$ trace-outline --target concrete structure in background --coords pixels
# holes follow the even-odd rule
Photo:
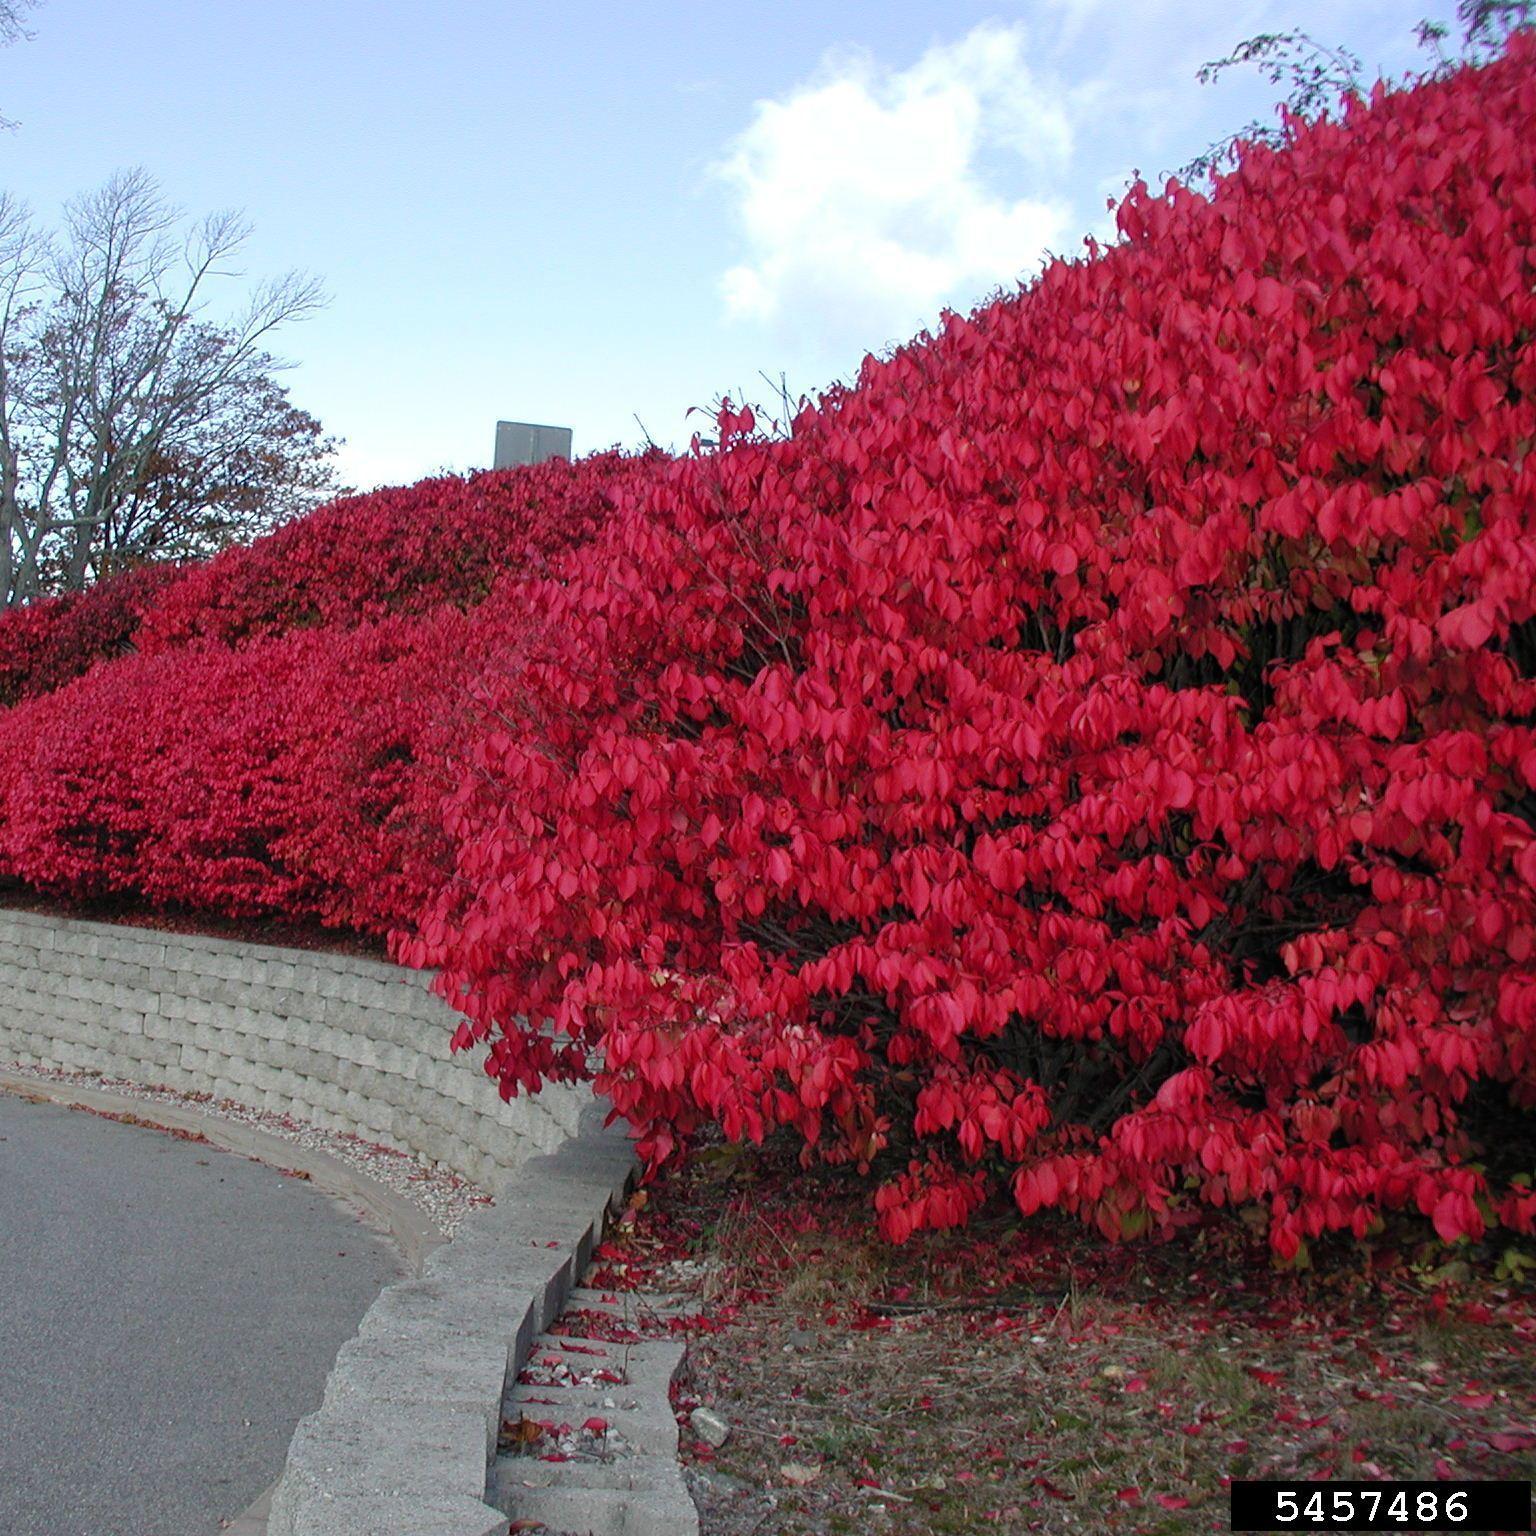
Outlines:
[[[493,468],[501,469],[542,463],[553,458],[562,458],[568,461],[572,458],[572,428],[501,420],[497,422]]]

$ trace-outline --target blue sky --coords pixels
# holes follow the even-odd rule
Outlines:
[[[364,0],[49,0],[29,17],[34,37],[0,54],[0,113],[21,125],[0,137],[0,183],[51,222],[63,201],[125,166],[142,165],[188,213],[236,206],[255,224],[245,263],[252,276],[298,267],[321,276],[332,298],[327,311],[280,336],[292,397],[343,438],[342,472],[360,487],[486,464],[498,416],[571,425],[577,452],[640,439],[637,414],[657,441],[682,447],[718,393],[764,397],[760,370],[806,393],[854,370],[860,357],[1037,270],[1042,250],[1074,252],[1137,167],[1151,179],[1268,108],[1274,91],[1251,74],[1201,88],[1197,66],[1254,33],[1296,27],[1355,50],[1373,73],[1416,67],[1415,22],[1450,17],[1455,0],[1023,0],[1019,3],[781,0],[773,6]]]

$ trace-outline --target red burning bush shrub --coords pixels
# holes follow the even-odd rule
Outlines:
[[[879,1171],[875,1205],[887,1237],[962,1223],[988,1198],[1076,1213],[1113,1237],[1176,1227],[1210,1205],[1258,1208],[1281,1256],[1326,1230],[1364,1233],[1384,1210],[1419,1209],[1448,1241],[1497,1220],[1530,1231],[1536,1196],[1479,1166],[1466,1112],[1472,1094],[1536,1105],[1536,76],[1536,48],[1521,39],[1493,67],[1388,96],[1246,157],[1211,197],[1138,187],[1119,210],[1123,239],[877,363],[767,441],[747,411],[722,414],[722,451],[684,461],[613,456],[352,499],[138,597],[116,584],[0,623],[0,872],[67,895],[120,892],[235,914],[275,913],[382,932],[424,912],[400,957],[436,967],[505,1093],[591,1072],[658,1161],[712,1123],[738,1139],[790,1128],[812,1158]]]
[[[401,956],[440,968],[506,1093],[588,1070],[659,1160],[711,1122],[738,1138],[792,1126],[812,1159],[889,1166],[874,1201],[887,1237],[961,1223],[990,1195],[1077,1213],[1112,1237],[1177,1226],[1203,1205],[1258,1207],[1282,1257],[1326,1230],[1365,1232],[1383,1210],[1417,1208],[1451,1241],[1496,1218],[1529,1231],[1536,1197],[1480,1172],[1462,1120],[1475,1086],[1536,1101],[1536,296],[1536,51],[1521,39],[1494,67],[1387,96],[1246,157],[1211,197],[1137,187],[1118,211],[1123,239],[879,363],[799,417],[787,442],[755,438],[750,413],[722,418],[726,448],[628,484],[606,529],[523,595],[544,629],[495,699],[501,722],[477,741],[449,814],[457,872]]]
[[[217,646],[132,658],[101,666],[65,690],[31,701],[0,719],[0,872],[73,899],[121,894],[234,916],[274,915],[381,933],[410,921],[441,883],[447,856],[438,807],[451,784],[446,757],[474,707],[478,678],[496,669],[489,647],[516,629],[519,612],[492,599],[471,617],[448,606],[422,617],[389,619],[339,632],[306,630],[258,639],[236,650]]]
[[[393,616],[425,613],[445,603],[467,609],[482,601],[500,576],[543,571],[558,553],[590,537],[608,513],[614,489],[647,472],[662,455],[608,452],[571,464],[559,459],[531,468],[438,479],[341,499],[249,546],[234,547],[205,564],[145,566],[102,581],[83,591],[0,612],[0,708],[58,689],[100,661],[137,651],[156,654],[196,643],[235,644],[296,629],[343,629]]]
[[[485,597],[500,572],[540,572],[557,552],[590,537],[607,514],[614,488],[646,470],[652,456],[629,457],[613,451],[572,463],[556,459],[535,467],[443,478],[341,499],[247,547],[232,549],[186,574],[147,615],[138,642],[148,652],[211,640],[227,644],[298,628],[336,628],[401,614],[423,613],[445,602],[468,608]]]
[[[179,574],[178,567],[168,564],[141,568],[96,584],[84,592],[51,598],[0,612],[0,708],[57,688],[86,672],[93,664],[132,650],[143,613]]]
[[[613,488],[646,471],[659,455],[605,454],[346,499],[201,567],[148,567],[74,595],[15,610],[0,619],[0,701],[22,705],[0,719],[0,872],[64,896],[132,895],[239,916],[274,914],[381,932],[412,919],[442,880],[446,859],[438,807],[447,786],[442,760],[475,707],[476,679],[501,665],[495,654],[528,620],[523,604],[486,595],[515,585],[591,534],[607,513]]]

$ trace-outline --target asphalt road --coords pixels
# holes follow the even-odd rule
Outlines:
[[[0,1093],[0,1531],[6,1536],[215,1536],[223,1519],[239,1513],[277,1477],[296,1421],[318,1406],[332,1359],[381,1288],[403,1273],[393,1250],[311,1186],[241,1157],[91,1114]]]

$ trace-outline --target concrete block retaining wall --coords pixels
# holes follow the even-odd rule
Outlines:
[[[455,1013],[429,991],[427,977],[379,961],[0,910],[0,1066],[8,1062],[81,1070],[212,1095],[354,1134],[425,1158],[495,1190],[530,1156],[552,1151],[574,1133],[592,1094],[586,1089],[552,1085],[535,1098],[503,1103],[474,1052],[449,1055]]]
[[[633,1152],[622,1131],[603,1128],[604,1108],[585,1087],[551,1087],[535,1098],[503,1103],[473,1053],[454,1058],[447,1048],[455,1017],[421,975],[374,961],[0,910],[0,1063],[52,1066],[207,1093],[388,1144],[445,1166],[495,1191],[496,1202],[470,1213],[455,1239],[426,1253],[421,1276],[383,1290],[334,1364],[321,1407],[298,1425],[265,1515],[254,1506],[235,1527],[272,1536],[503,1536],[523,1485],[492,1488],[497,1432],[507,1396],[533,1343],[558,1315],[634,1170]],[[674,1466],[667,1481],[633,1492],[625,1468],[615,1486],[560,1491],[559,1507],[578,1530],[639,1536],[692,1536],[698,1519]],[[654,1417],[675,1434],[662,1379]]]

